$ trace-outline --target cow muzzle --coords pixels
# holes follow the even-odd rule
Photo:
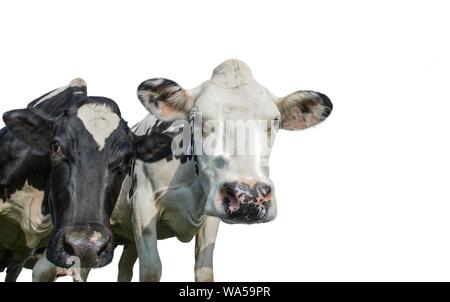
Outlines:
[[[60,267],[67,267],[78,266],[82,268],[97,268],[102,267],[108,264],[112,261],[113,251],[113,236],[111,230],[100,224],[89,224],[89,225],[66,227],[61,231],[55,239],[56,243],[54,247],[50,244],[47,252],[47,256],[51,262]]]
[[[221,206],[222,206],[224,213],[223,221],[231,223],[252,223],[265,222],[270,220],[273,218],[270,214],[272,205],[273,193],[273,186],[271,183],[263,182],[257,182],[253,184],[246,182],[226,182],[221,186],[220,193]]]

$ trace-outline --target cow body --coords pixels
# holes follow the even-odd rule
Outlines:
[[[121,192],[111,219],[111,223],[114,234],[121,236],[126,242],[125,246],[143,251],[139,256],[140,262],[145,264],[150,263],[149,269],[145,267],[140,269],[140,281],[158,281],[161,275],[161,262],[155,245],[148,247],[141,241],[146,237],[156,243],[157,240],[176,237],[183,242],[189,242],[197,235],[202,227],[206,227],[206,220],[209,219],[208,232],[212,233],[211,242],[207,240],[198,243],[206,248],[210,243],[209,250],[201,250],[205,252],[211,252],[214,246],[214,238],[220,221],[214,217],[206,217],[205,212],[206,196],[202,190],[196,172],[195,161],[187,161],[183,164],[177,159],[164,159],[158,162],[149,164],[139,161],[135,162],[134,173],[136,184],[134,196],[130,199],[128,195],[133,181],[132,177],[126,177]],[[131,275],[125,273],[131,271],[130,267],[124,266],[119,271],[119,281],[131,281]],[[209,280],[210,276],[201,276],[198,269],[196,273],[197,280]],[[155,120],[154,116],[148,115],[143,122],[152,124]],[[135,128],[138,134],[146,128]],[[133,257],[136,261],[136,255],[134,251]],[[133,259],[129,265],[134,265]],[[210,265],[205,268],[209,271]],[[122,257],[127,257],[125,253]]]
[[[157,235],[158,239],[163,239],[171,237],[176,237],[183,242],[189,242],[195,235],[207,216],[204,215],[205,197],[199,185],[199,181],[195,172],[196,170],[194,161],[187,161],[183,163],[171,157],[150,164],[140,161],[136,161],[134,169],[136,183],[135,194],[143,194],[146,196],[155,196],[154,204],[157,211],[157,215],[152,217],[143,217],[144,220],[153,219],[158,222]],[[131,217],[132,209],[128,201],[128,196],[131,186],[132,178],[128,177],[125,182],[115,210],[112,216],[112,227],[116,229],[115,233],[122,234],[130,241],[134,238],[131,226]],[[150,130],[157,120],[153,115],[148,115],[143,121],[132,129],[137,134],[144,134]]]
[[[6,281],[15,281],[19,274],[25,261],[32,255],[34,250],[40,248],[45,247],[49,239],[53,227],[49,221],[49,217],[42,215],[40,207],[42,200],[34,199],[25,200],[21,199],[21,204],[12,205],[13,201],[0,209],[0,228],[1,232],[0,247],[0,271],[7,269]],[[21,205],[24,205],[22,209]]]
[[[148,269],[140,269],[140,281],[158,281],[161,274],[161,263],[155,246],[148,247],[141,245],[143,236],[149,236],[153,242],[160,239],[176,237],[183,242],[190,242],[205,224],[206,216],[204,212],[205,204],[205,196],[200,187],[196,173],[195,161],[187,161],[183,163],[172,156],[153,163],[146,163],[137,159],[134,168],[134,177],[127,177],[124,181],[123,186],[111,218],[111,227],[119,242],[124,243],[124,250],[119,265],[119,273],[118,280],[124,282],[131,281],[133,266],[138,256],[137,251],[143,252],[139,255],[140,263],[151,264]],[[159,120],[150,114],[131,130],[138,135],[143,135],[152,131]],[[170,127],[170,123],[155,131],[164,132]],[[218,218],[208,217],[218,227]],[[134,194],[130,197],[130,191]]]
[[[160,279],[162,268],[157,248],[157,240],[175,236],[184,243],[196,238],[195,261],[195,281],[213,281],[213,252],[220,220],[229,223],[253,223],[270,221],[276,216],[276,203],[273,186],[269,178],[268,159],[270,152],[263,154],[263,144],[261,139],[275,133],[277,128],[260,127],[255,123],[248,123],[249,127],[256,135],[242,140],[257,151],[251,154],[234,154],[236,147],[229,148],[225,140],[234,134],[228,135],[224,126],[227,121],[281,121],[281,128],[295,130],[310,127],[322,121],[331,113],[332,104],[325,95],[310,91],[300,91],[283,98],[277,98],[253,79],[247,64],[237,60],[228,60],[214,70],[212,78],[198,87],[189,91],[170,80],[158,78],[143,82],[138,89],[138,98],[151,113],[132,129],[136,134],[145,134],[158,127],[174,128],[179,120],[190,121],[197,112],[203,114],[200,137],[207,141],[212,136],[216,142],[209,152],[198,154],[187,154],[185,149],[181,156],[150,163],[136,161],[133,175],[125,180],[124,185],[111,220],[113,229],[135,245],[139,259],[141,281],[156,281]],[[191,145],[199,145],[199,139],[193,131]],[[211,126],[216,129],[208,138]],[[131,264],[134,254],[125,263]],[[157,123],[157,118],[166,121]]]

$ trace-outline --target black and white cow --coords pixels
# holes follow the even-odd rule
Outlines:
[[[169,159],[150,164],[136,160],[133,177],[127,178],[111,220],[114,230],[135,244],[139,259],[141,281],[152,281],[160,279],[162,267],[157,248],[157,240],[175,236],[184,243],[196,236],[195,261],[195,280],[200,281],[213,281],[213,252],[220,219],[228,223],[253,223],[270,221],[276,216],[276,202],[273,185],[269,177],[268,158],[273,140],[266,139],[274,136],[279,127],[290,130],[298,130],[314,126],[327,118],[332,110],[332,102],[323,94],[311,91],[298,91],[281,98],[276,97],[254,79],[248,66],[239,60],[229,60],[215,68],[211,79],[192,90],[184,89],[173,81],[161,78],[150,79],[140,84],[137,94],[142,103],[151,113],[132,129],[139,136],[155,129],[179,126],[179,119],[185,121],[190,120],[191,146],[205,148],[207,142],[215,141],[206,152],[182,153],[177,160]],[[245,136],[241,141],[252,148],[253,152],[236,153],[236,146],[230,146],[227,140],[235,134],[227,130],[228,124],[233,125],[242,121],[253,135]],[[126,280],[131,278],[131,269],[136,257],[135,248],[128,248],[123,254],[119,279]],[[136,184],[128,205],[128,190],[132,183]],[[194,132],[195,123],[199,124],[200,132]],[[180,145],[187,146],[184,134]],[[159,118],[167,121],[155,123]],[[175,148],[178,140],[175,136]]]
[[[30,103],[27,108],[6,112],[3,116],[6,127],[0,130],[0,184],[1,188],[0,211],[0,267],[7,267],[7,281],[15,281],[26,258],[38,247],[47,247],[46,256],[37,261],[33,274],[33,281],[52,281],[58,276],[73,272],[72,265],[83,268],[94,268],[104,266],[111,262],[115,245],[110,225],[110,217],[126,175],[131,172],[132,162],[136,158],[146,161],[160,160],[170,154],[171,138],[161,133],[139,136],[133,134],[121,116],[120,110],[114,101],[108,98],[87,96],[85,81],[76,78],[67,86],[52,91]],[[84,275],[76,278],[86,279],[86,269]]]

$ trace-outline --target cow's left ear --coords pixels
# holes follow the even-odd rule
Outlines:
[[[158,161],[167,157],[172,154],[172,150],[171,146],[173,139],[171,136],[161,133],[151,133],[147,135],[138,136],[134,135],[133,139],[135,144],[136,156],[137,158],[146,162],[153,162]]]
[[[330,114],[333,108],[333,106],[329,98],[325,95],[318,92],[310,91],[298,91],[277,100],[277,106],[281,114],[281,128],[289,130],[301,130],[315,125],[325,120]]]
[[[31,108],[23,109],[9,111],[3,114],[3,119],[8,130],[12,133],[14,137],[20,140],[41,153],[46,153],[49,149],[49,140],[52,138],[54,130],[54,123],[51,119],[44,116],[44,114],[39,112],[35,109]]]

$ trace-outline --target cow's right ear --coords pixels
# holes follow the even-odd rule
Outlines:
[[[25,143],[40,153],[47,153],[49,148],[49,140],[52,138],[54,130],[54,122],[35,109],[31,108],[23,109],[9,111],[3,114],[3,119],[7,128],[12,134],[16,138]]]
[[[195,100],[188,90],[184,89],[175,82],[174,81],[162,78],[154,78],[145,81],[140,84],[137,91],[138,98],[147,110],[159,118],[163,120],[184,119],[193,107]]]

